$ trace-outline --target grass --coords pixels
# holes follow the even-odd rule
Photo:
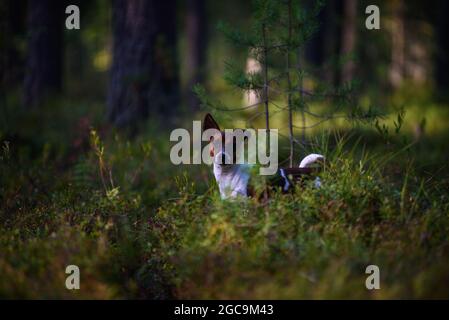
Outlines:
[[[148,123],[137,137],[132,139],[103,125],[98,114],[99,107],[89,105],[61,108],[57,103],[44,112],[24,113],[5,109],[0,138],[2,148],[0,160],[0,298],[146,298],[155,299],[178,298],[244,298],[251,299],[352,298],[384,299],[393,298],[448,298],[449,263],[449,203],[447,194],[448,176],[445,171],[444,135],[439,139],[430,136],[411,145],[412,137],[392,137],[387,143],[377,135],[364,129],[341,135],[326,132],[316,139],[310,151],[325,153],[329,162],[321,176],[324,185],[319,190],[308,185],[289,195],[276,194],[266,206],[253,198],[246,201],[224,202],[220,200],[210,169],[205,166],[176,167],[170,164],[168,136],[156,123]],[[71,264],[79,265],[81,273],[81,290],[71,292],[65,288],[65,267]],[[365,268],[372,263],[380,267],[382,289],[370,291],[365,288]]]

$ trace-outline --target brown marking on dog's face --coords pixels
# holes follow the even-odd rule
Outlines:
[[[214,129],[218,130],[217,134],[210,138],[210,142],[217,141],[221,141],[221,150],[216,150],[218,144],[210,143],[210,156],[213,157],[221,151],[223,157],[221,164],[225,165],[226,150],[233,150],[232,163],[236,163],[237,148],[236,137],[232,135],[228,135],[228,138],[225,132],[220,129],[220,127],[213,117],[209,113],[204,117],[203,127],[203,131],[210,129]]]

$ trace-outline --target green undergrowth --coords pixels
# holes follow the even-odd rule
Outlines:
[[[206,166],[172,166],[169,160],[169,135],[155,123],[148,123],[140,134],[131,138],[102,124],[95,115],[66,119],[55,111],[42,113],[53,117],[44,119],[38,113],[25,116],[16,116],[2,126],[0,168],[0,298],[141,298],[156,299],[179,298],[242,298],[251,299],[284,298],[288,299],[307,298],[448,298],[449,265],[447,176],[437,163],[443,158],[432,158],[433,165],[425,166],[429,153],[426,142],[401,144],[402,139],[366,143],[370,138],[357,130],[343,137],[325,132],[307,151],[324,153],[328,159],[320,176],[323,186],[315,188],[312,180],[299,187],[291,194],[284,195],[274,192],[268,203],[254,199],[221,201],[210,168]],[[81,289],[72,291],[65,289],[65,267],[73,263],[81,270]],[[369,291],[365,286],[367,265],[376,265],[380,267],[381,289]]]

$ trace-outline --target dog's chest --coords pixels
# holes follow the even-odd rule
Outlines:
[[[219,187],[221,198],[224,199],[240,195],[246,197],[247,195],[248,182],[250,177],[249,168],[245,165],[237,165],[224,168],[218,165],[214,165],[214,173],[217,183]]]

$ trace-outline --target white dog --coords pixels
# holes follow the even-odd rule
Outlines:
[[[221,150],[215,150],[214,144],[211,143],[210,154],[213,158],[213,170],[216,181],[219,187],[220,194],[222,199],[233,198],[240,196],[249,197],[248,187],[250,176],[250,166],[247,164],[239,164],[235,163],[236,152],[233,152],[233,158],[224,150],[230,150],[229,147],[236,151],[235,140],[227,141],[226,136],[212,116],[207,113],[203,123],[203,131],[209,129],[216,129],[219,134],[215,136],[210,140],[221,139]],[[324,161],[324,156],[317,154],[310,154],[301,161],[299,168],[308,168],[317,163]],[[283,192],[289,191],[292,183],[289,179],[285,169],[279,169],[278,172],[280,184]],[[315,186],[320,188],[321,182],[318,177],[315,180]]]

